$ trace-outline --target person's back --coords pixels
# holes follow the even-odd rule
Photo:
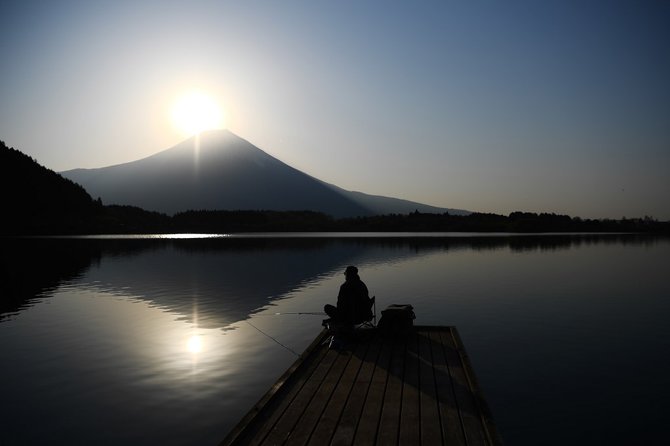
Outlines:
[[[342,322],[350,324],[357,324],[368,320],[372,317],[370,300],[367,287],[358,275],[358,271],[356,267],[348,266],[345,272],[346,279],[340,288],[337,301],[337,311],[334,317]],[[334,316],[329,313],[332,318]]]
[[[337,297],[337,309],[344,321],[348,323],[355,324],[368,320],[371,316],[370,311],[370,298],[368,294],[368,289],[358,275],[349,279],[340,286],[340,292]]]

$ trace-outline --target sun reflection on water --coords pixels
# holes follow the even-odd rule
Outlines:
[[[197,335],[193,335],[188,339],[187,343],[187,347],[188,351],[194,354],[200,353],[201,352],[203,347],[202,343],[202,339],[201,336]]]

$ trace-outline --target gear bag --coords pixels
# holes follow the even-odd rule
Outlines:
[[[398,335],[407,333],[412,329],[415,316],[412,305],[406,304],[391,304],[386,309],[381,311],[381,317],[377,326],[382,333],[390,335]]]

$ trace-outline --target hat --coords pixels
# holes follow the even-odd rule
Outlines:
[[[358,270],[357,267],[353,266],[348,266],[345,271],[345,275],[353,275],[358,274]]]

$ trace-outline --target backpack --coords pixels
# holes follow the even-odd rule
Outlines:
[[[415,316],[412,305],[406,304],[393,304],[381,311],[381,317],[377,325],[378,330],[384,334],[391,335],[399,335],[408,333],[412,329]]]

